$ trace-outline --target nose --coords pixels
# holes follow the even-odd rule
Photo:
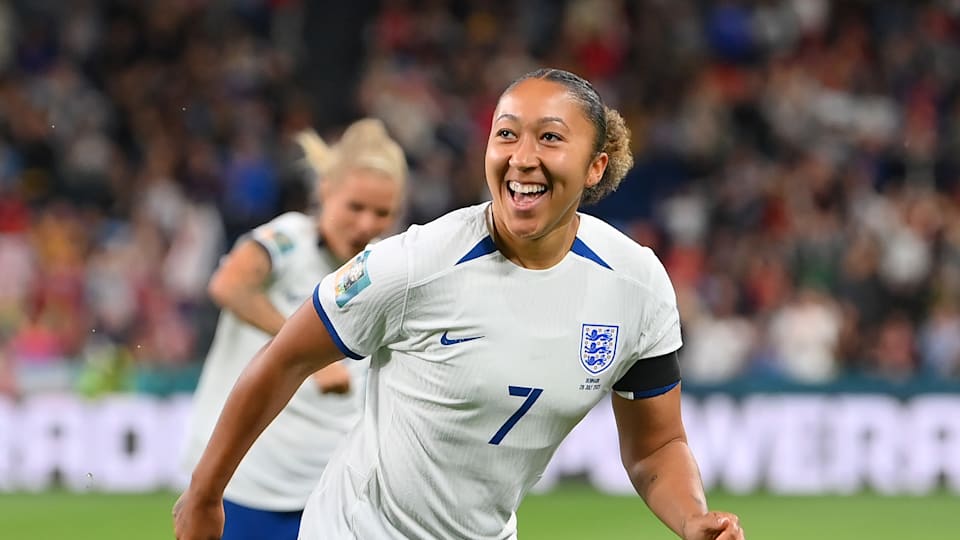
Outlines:
[[[535,137],[525,136],[521,136],[510,157],[508,163],[510,167],[519,170],[528,170],[536,167],[539,163],[537,143]]]
[[[356,230],[361,233],[366,240],[370,240],[380,234],[382,228],[381,223],[381,218],[372,212],[363,212],[358,218],[356,225]]]

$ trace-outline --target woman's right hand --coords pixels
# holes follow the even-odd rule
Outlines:
[[[189,489],[179,497],[173,508],[173,515],[175,538],[179,540],[218,540],[222,537],[224,525],[224,513],[222,500],[201,500],[191,495]]]

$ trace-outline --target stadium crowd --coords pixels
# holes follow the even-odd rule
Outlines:
[[[772,377],[815,385],[854,373],[894,380],[928,377],[960,379],[960,70],[960,3],[947,1],[831,3],[825,0],[707,1],[683,0],[384,1],[363,27],[364,59],[355,93],[357,112],[382,118],[410,155],[412,179],[405,223],[422,223],[456,207],[486,200],[481,157],[491,111],[506,82],[542,64],[569,69],[595,82],[606,101],[623,112],[634,134],[636,166],[616,196],[585,210],[611,221],[660,254],[678,291],[685,338],[682,360],[686,380],[711,384],[745,377]],[[165,393],[191,388],[218,314],[206,297],[206,282],[221,256],[240,234],[285,210],[308,208],[308,179],[289,140],[309,125],[330,133],[343,125],[323,116],[300,80],[311,53],[299,38],[306,8],[296,0],[137,2],[0,2],[0,395],[71,387],[90,394],[120,389]]]

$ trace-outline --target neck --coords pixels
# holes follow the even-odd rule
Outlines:
[[[538,270],[551,268],[560,262],[571,248],[576,237],[579,225],[579,217],[574,210],[570,217],[563,220],[559,226],[542,236],[530,239],[516,237],[499,221],[490,205],[488,209],[489,228],[493,239],[498,249],[507,259],[524,268]]]
[[[318,221],[316,228],[317,236],[317,247],[328,254],[328,261],[336,267],[343,265],[350,257],[343,258],[335,252],[335,246],[330,243],[328,238],[324,233],[323,228]]]

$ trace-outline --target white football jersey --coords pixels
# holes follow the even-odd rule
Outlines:
[[[226,489],[225,497],[235,503],[264,510],[287,511],[303,509],[336,445],[359,418],[367,362],[348,362],[352,377],[350,393],[342,395],[321,394],[314,381],[309,379],[300,387],[287,406],[267,428],[246,455]],[[271,275],[267,291],[268,298],[281,314],[288,316],[309,299],[318,280],[335,268],[334,257],[319,244],[314,218],[291,211],[255,229],[248,236],[266,249],[271,261]],[[188,435],[185,465],[190,471],[194,468],[208,441],[228,395],[242,371],[258,351],[270,339],[269,335],[247,324],[228,311],[223,311],[194,396],[194,405]]]
[[[637,244],[601,220],[582,214],[577,238],[567,257],[550,269],[532,270],[516,266],[498,252],[487,228],[484,204],[460,210],[372,246],[318,285],[313,299],[319,316],[345,355],[357,358],[372,355],[363,417],[334,455],[306,508],[301,527],[301,539],[508,539],[516,536],[515,512],[526,492],[539,478],[563,438],[636,362],[674,352],[682,345],[675,294],[665,270],[652,251]],[[656,395],[670,389],[665,387],[644,395]]]

